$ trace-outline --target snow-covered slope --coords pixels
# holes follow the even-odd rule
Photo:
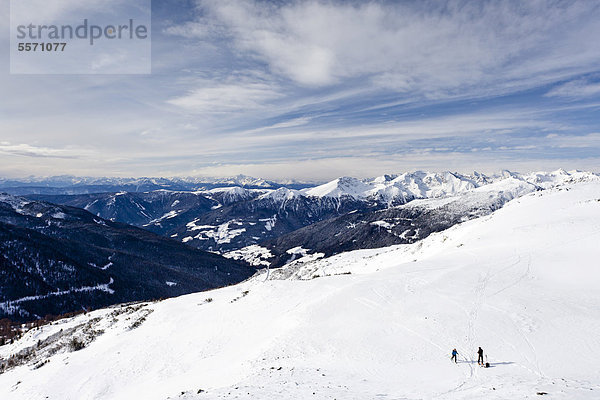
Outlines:
[[[595,181],[599,180],[599,175],[588,172],[575,170],[568,172],[562,169],[550,172],[537,172],[520,175],[520,177],[528,182],[535,184],[545,189],[558,185],[563,184],[591,181]]]
[[[207,191],[202,191],[198,192],[209,198],[217,200],[221,205],[226,205],[240,201],[248,200],[256,197],[263,193],[271,191],[270,189],[263,190],[257,189],[248,189],[238,186],[234,186],[230,187],[215,188]]]
[[[406,173],[399,175],[385,175],[371,179],[362,180],[346,177],[337,179],[320,186],[304,190],[305,195],[321,197],[338,197],[349,196],[359,199],[373,199],[386,202],[397,202],[404,203],[416,198],[426,198],[453,195],[470,190],[478,186],[477,182],[469,177],[454,173],[447,172],[441,173],[432,173],[418,171],[411,173]]]
[[[513,201],[491,215],[460,224],[414,244],[347,253],[308,263],[293,263],[281,271],[265,273],[236,286],[140,306],[99,311],[29,332],[20,342],[0,348],[0,357],[18,354],[13,363],[22,364],[0,375],[0,399],[58,399],[284,399],[533,399],[546,392],[549,399],[596,399],[600,397],[600,306],[598,252],[600,233],[600,184],[592,182],[533,192]],[[484,349],[492,368],[480,368],[475,361],[478,345]],[[458,348],[459,364],[450,361],[450,350]]]
[[[342,177],[316,187],[305,189],[304,193],[309,196],[324,197],[335,197],[350,196],[356,198],[364,198],[367,196],[367,192],[372,189],[371,185],[359,179],[350,177]]]

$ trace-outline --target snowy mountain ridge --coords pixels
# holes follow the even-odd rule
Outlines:
[[[68,175],[63,176],[41,177],[32,176],[27,178],[19,179],[0,179],[0,183],[43,184],[41,185],[60,187],[60,186],[83,185],[116,185],[135,184],[139,185],[149,183],[160,185],[171,182],[204,183],[217,183],[225,185],[250,186],[261,186],[270,187],[270,185],[266,180],[243,175],[239,175],[231,177],[143,177],[136,178],[116,177],[83,177]]]
[[[374,199],[390,203],[405,203],[414,199],[433,198],[455,195],[508,178],[512,178],[536,185],[543,189],[565,183],[600,179],[598,175],[590,172],[574,171],[568,172],[561,169],[551,172],[540,172],[521,174],[503,170],[500,174],[489,176],[476,172],[471,175],[465,175],[449,172],[435,173],[419,171],[406,173],[399,175],[385,175],[368,179],[360,179],[348,177],[343,177],[319,186],[302,190],[305,195],[320,197],[338,197],[348,196],[358,199]]]
[[[45,189],[57,189],[53,192],[45,194],[92,193],[123,190],[130,191],[144,191],[161,189],[191,191],[197,190],[206,191],[217,188],[239,187],[247,189],[256,189],[273,190],[283,187],[298,190],[313,196],[341,196],[346,195],[362,198],[379,195],[383,198],[402,196],[409,198],[437,197],[457,193],[507,177],[511,176],[542,185],[552,185],[571,180],[588,179],[599,174],[591,172],[559,170],[551,172],[538,172],[522,174],[506,170],[490,176],[477,172],[470,174],[462,174],[455,172],[430,172],[418,171],[384,175],[373,178],[361,179],[349,177],[342,177],[316,186],[309,181],[287,180],[269,180],[242,175],[230,177],[152,177],[130,178],[108,177],[80,177],[67,175],[50,177],[31,177],[20,179],[12,179],[0,178],[0,189],[24,190],[28,188]]]
[[[407,203],[363,212],[351,212],[332,219],[321,221],[265,242],[258,246],[254,245],[223,254],[227,257],[244,260],[253,265],[265,265],[278,266],[299,260],[296,254],[290,257],[290,251],[295,248],[303,248],[302,259],[311,259],[357,249],[375,248],[398,244],[414,243],[425,238],[430,234],[445,230],[456,224],[488,215],[503,207],[507,203],[526,194],[544,189],[514,177],[509,177],[451,196],[426,198],[413,200]],[[343,201],[344,197],[340,198],[324,197],[320,199],[329,199]]]

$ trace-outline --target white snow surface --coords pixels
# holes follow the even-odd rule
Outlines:
[[[275,270],[279,272],[284,271],[294,271],[299,268],[303,270],[304,269],[304,265],[311,262],[325,257],[325,254],[319,252],[313,253],[309,253],[310,250],[298,247],[285,251],[289,254],[291,254],[291,258],[286,261],[286,269]]]
[[[209,197],[216,194],[223,194],[223,199],[227,202],[233,202],[247,199],[252,198],[254,192],[260,194],[272,191],[268,189],[248,189],[237,186],[231,187],[224,187],[201,191],[195,192],[197,193],[205,195]]]
[[[272,216],[274,217],[269,218],[259,219],[260,222],[264,222],[265,224],[265,228],[267,231],[271,231],[274,227],[277,221],[277,216],[276,214]]]
[[[455,208],[460,208],[464,209],[487,205],[490,200],[494,199],[498,202],[503,204],[532,192],[542,189],[538,186],[520,179],[509,177],[470,190],[462,193],[450,196],[427,198],[414,200],[400,207],[408,208],[417,207],[424,207],[434,209],[450,204]]]
[[[180,215],[178,214],[184,210],[171,210],[160,217],[152,220],[148,223],[143,226],[148,226],[154,224],[159,223],[167,219],[170,219]],[[175,203],[176,202],[172,203],[175,204]]]
[[[302,190],[307,196],[326,197],[340,197],[344,195],[359,198],[365,198],[367,192],[373,188],[370,185],[356,178],[348,177],[342,177],[316,187]]]
[[[600,271],[598,264],[600,229],[600,182],[584,182],[531,193],[514,200],[493,214],[458,225],[413,244],[350,252],[307,263],[294,263],[282,269],[264,272],[239,285],[144,305],[137,313],[147,312],[135,330],[110,317],[111,309],[97,311],[31,331],[13,345],[0,346],[0,357],[5,358],[47,337],[88,321],[105,332],[79,352],[63,350],[49,357],[50,362],[34,370],[35,360],[0,374],[0,399],[43,399],[333,399],[596,399],[600,398]],[[483,347],[492,368],[480,368],[475,361],[477,346]],[[459,364],[450,361],[450,352],[455,346],[459,353]]]
[[[238,250],[231,251],[223,254],[224,257],[233,259],[238,260],[243,260],[255,267],[264,266],[268,267],[270,264],[269,259],[274,257],[270,250],[264,247],[257,245],[250,245]]]
[[[246,228],[231,229],[231,226],[240,226],[244,223],[234,219],[222,224],[216,226],[208,225],[196,225],[197,220],[192,221],[186,225],[188,232],[197,231],[201,231],[194,236],[188,236],[182,239],[182,242],[186,243],[194,239],[201,240],[206,240],[213,239],[218,244],[230,243],[231,239],[232,239],[246,231]]]
[[[263,194],[258,198],[263,199],[270,199],[279,202],[283,202],[297,198],[302,196],[302,192],[296,190],[285,188],[280,188]]]

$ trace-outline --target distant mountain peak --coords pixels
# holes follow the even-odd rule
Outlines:
[[[291,200],[295,198],[301,197],[304,195],[300,191],[287,188],[283,187],[278,189],[271,191],[261,195],[258,199],[271,199],[279,202],[284,201]]]

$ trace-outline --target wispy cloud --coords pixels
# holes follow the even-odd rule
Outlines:
[[[600,133],[596,132],[582,135],[557,135],[555,134],[548,138],[551,140],[548,143],[549,146],[561,148],[567,148],[571,149],[575,148],[584,149],[589,149],[593,152],[600,152]]]
[[[549,97],[555,97],[578,98],[595,96],[600,95],[600,82],[591,82],[586,79],[581,79],[568,82],[553,88],[545,95]]]
[[[306,125],[310,122],[312,118],[308,117],[300,117],[298,118],[294,118],[280,122],[269,125],[261,126],[261,127],[238,132],[237,135],[245,135],[261,133],[272,130],[276,131],[288,129]]]
[[[38,158],[36,157],[49,158],[63,158],[67,159],[78,158],[79,156],[69,149],[59,149],[33,146],[28,144],[12,144],[9,142],[0,142],[0,153],[21,156]]]
[[[192,90],[182,96],[171,99],[168,103],[195,113],[207,113],[211,114],[226,113],[260,109],[265,107],[269,102],[282,96],[273,86],[262,83],[254,83],[246,82],[237,84],[229,83],[212,86],[200,87]]]

